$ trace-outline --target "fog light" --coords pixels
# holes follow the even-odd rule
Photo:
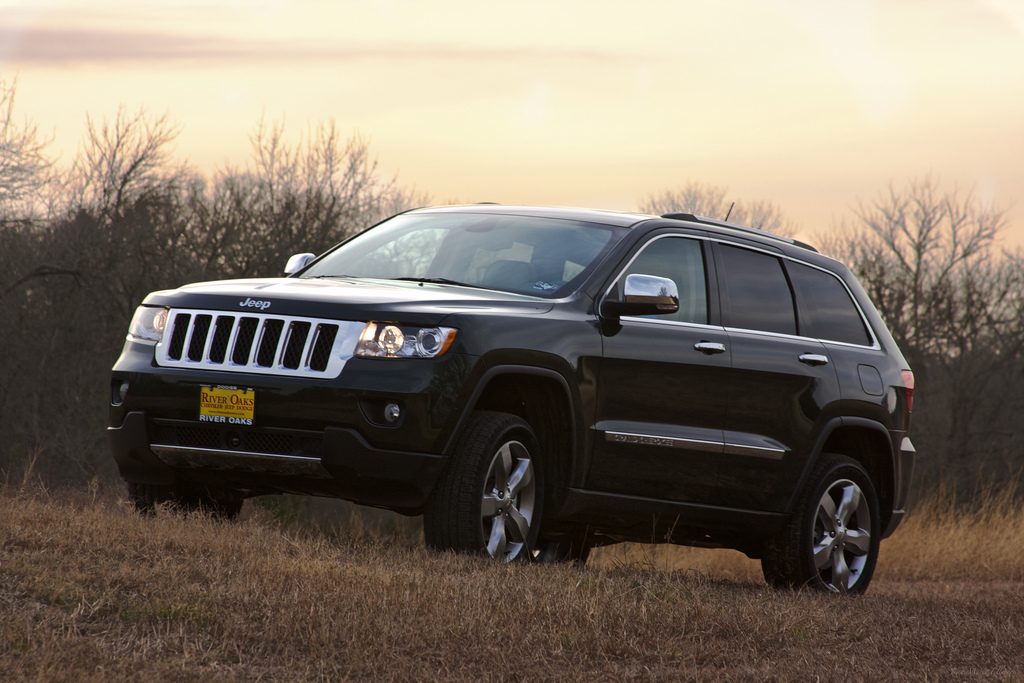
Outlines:
[[[401,415],[401,408],[395,403],[388,403],[385,407],[384,412],[384,416],[387,422],[392,424],[398,421]]]
[[[126,380],[118,384],[115,383],[112,387],[112,391],[111,402],[114,406],[118,406],[122,405],[127,395],[129,388],[129,384]]]

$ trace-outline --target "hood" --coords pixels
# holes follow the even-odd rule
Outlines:
[[[346,320],[365,320],[378,319],[421,324],[438,324],[444,317],[459,312],[515,309],[518,314],[543,313],[553,308],[550,301],[512,293],[453,285],[382,280],[337,278],[311,279],[289,278],[269,278],[209,282],[186,285],[178,289],[153,292],[143,303],[171,307],[302,316]]]

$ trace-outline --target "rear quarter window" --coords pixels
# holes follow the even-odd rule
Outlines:
[[[806,335],[824,340],[871,346],[872,340],[861,316],[847,289],[837,277],[821,270],[797,263],[790,262],[787,267],[800,303],[801,332]]]

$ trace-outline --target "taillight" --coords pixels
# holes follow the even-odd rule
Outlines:
[[[913,372],[909,370],[902,370],[902,376],[906,389],[908,411],[912,411],[914,388],[915,385]]]

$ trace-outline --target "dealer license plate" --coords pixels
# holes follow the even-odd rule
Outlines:
[[[241,425],[253,425],[255,400],[255,389],[221,386],[201,386],[200,391],[200,398],[199,421]]]

